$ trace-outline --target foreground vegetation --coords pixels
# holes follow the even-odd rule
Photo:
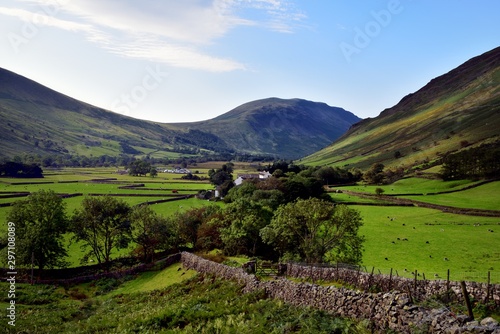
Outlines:
[[[62,287],[18,285],[20,295],[15,329],[6,328],[6,333],[44,334],[49,333],[237,333],[367,333],[366,324],[337,318],[324,312],[308,308],[301,308],[288,305],[276,300],[268,299],[263,291],[246,294],[241,293],[242,287],[233,282],[198,275],[171,285],[172,281],[166,279],[153,290],[141,290],[151,279],[139,277],[130,282],[144,282],[143,284],[135,283],[135,289],[127,289],[127,281],[120,286],[120,282],[105,280],[66,289]],[[180,277],[185,273],[175,266],[164,270],[173,278]],[[0,304],[3,309],[7,304]]]

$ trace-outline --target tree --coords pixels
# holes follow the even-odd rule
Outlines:
[[[166,219],[158,215],[147,205],[142,205],[134,208],[130,214],[131,228],[131,239],[139,245],[143,260],[146,262],[152,262],[154,259],[154,255],[157,250],[168,250],[176,247],[176,234],[172,223]]]
[[[71,229],[75,235],[75,239],[84,242],[84,248],[89,247],[91,248],[85,255],[81,262],[85,262],[89,256],[94,256],[97,260],[99,264],[110,262],[111,253],[114,248],[119,249],[127,247],[130,240],[130,227],[129,214],[131,210],[130,206],[125,202],[109,196],[102,197],[88,197],[83,200],[82,207],[74,212]]]
[[[67,252],[63,245],[63,235],[67,231],[68,223],[66,215],[64,202],[56,193],[51,190],[47,191],[42,190],[32,194],[25,200],[17,201],[12,208],[7,217],[8,222],[12,222],[15,229],[16,239],[16,265],[30,265],[34,256],[34,263],[41,271],[45,268],[62,267],[66,266],[67,262],[63,260],[67,255]]]
[[[261,230],[262,239],[267,243],[273,246],[280,254],[282,259],[306,261],[307,263],[338,261],[353,263],[359,263],[361,259],[363,238],[357,234],[362,223],[359,212],[342,205],[335,206],[328,202],[314,198],[305,200],[298,200],[279,207],[269,225]]]
[[[229,204],[223,209],[222,218],[217,224],[219,227],[220,237],[223,243],[225,252],[231,255],[244,254],[255,256],[258,250],[263,243],[260,236],[260,230],[268,224],[271,218],[272,213],[261,205],[245,198],[240,198]]]
[[[150,177],[154,178],[155,177],[159,174],[158,173],[156,169],[157,168],[151,167],[149,173],[150,173]]]
[[[385,191],[383,188],[377,187],[375,190],[375,192],[377,196],[381,196]]]
[[[374,163],[368,171],[364,174],[364,178],[367,183],[372,184],[382,184],[384,180],[385,176],[383,169],[386,167],[381,163]]]
[[[129,164],[129,175],[134,176],[139,176],[144,175],[144,176],[149,172],[151,171],[151,165],[149,162],[142,160],[135,160]]]

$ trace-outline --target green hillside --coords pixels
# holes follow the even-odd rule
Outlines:
[[[14,73],[0,69],[0,118],[1,148],[0,155],[8,157],[25,153],[30,154],[66,154],[91,156],[128,154],[141,155],[153,153],[157,156],[172,156],[176,150],[206,148],[213,144],[199,140],[196,144],[192,144],[191,133],[175,130],[172,126],[131,118],[92,106],[59,93]],[[220,144],[220,150],[225,150],[224,144]]]
[[[299,158],[323,148],[346,132],[350,126],[361,119],[342,108],[332,107],[324,103],[320,103],[299,99],[289,99],[269,98],[246,103],[218,117],[207,121],[182,125],[188,128],[200,130],[214,134],[223,139],[233,150],[291,158]]]
[[[471,59],[455,69],[431,81],[420,90],[403,98],[396,106],[385,110],[376,118],[364,120],[354,125],[346,134],[329,146],[303,159],[303,163],[315,165],[332,165],[358,167],[364,169],[376,162],[381,162],[387,166],[398,166],[411,167],[434,161],[445,153],[459,150],[467,146],[493,141],[499,139],[500,119],[500,47]]]
[[[0,68],[0,156],[9,157],[25,154],[57,155],[62,154],[92,156],[126,154],[140,156],[148,154],[155,157],[176,157],[180,154],[243,153],[278,156],[286,159],[296,158],[315,152],[343,134],[351,125],[360,119],[341,108],[333,108],[325,104],[296,99],[291,100],[269,99],[250,102],[211,120],[192,123],[158,123],[136,119],[92,106],[59,93],[31,80]]]

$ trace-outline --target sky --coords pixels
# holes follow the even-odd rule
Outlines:
[[[79,100],[132,117],[166,123],[199,121],[213,118],[247,102],[270,97],[306,99],[344,108],[362,118],[375,117],[382,111],[398,103],[404,96],[421,88],[432,79],[447,72],[468,60],[500,45],[500,0],[374,0],[370,1],[348,0],[1,0],[0,5],[0,67],[17,73]]]

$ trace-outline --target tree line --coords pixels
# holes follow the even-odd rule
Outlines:
[[[10,157],[6,157],[0,158],[1,163],[12,161],[17,163],[32,164],[42,167],[50,167],[54,168],[67,167],[124,167],[139,159],[135,156],[143,154],[135,152],[133,153],[125,153],[114,156],[109,155],[91,156],[68,154],[50,154],[46,155],[27,153]],[[157,158],[146,155],[140,159],[147,161],[153,165],[165,165],[174,164],[179,165],[183,163],[190,165],[212,161],[258,162],[267,161],[272,157],[265,155],[254,155],[243,153],[224,153],[204,154],[205,150],[200,152],[195,152],[181,153],[188,155],[174,158]]]
[[[497,142],[484,144],[474,148],[470,148],[453,154],[449,154],[443,158],[443,166],[441,172],[441,177],[445,180],[467,179],[486,178],[496,178],[500,173],[500,141],[495,141]]]
[[[43,171],[38,165],[34,164],[27,164],[10,161],[0,164],[0,177],[27,178],[43,178]]]

